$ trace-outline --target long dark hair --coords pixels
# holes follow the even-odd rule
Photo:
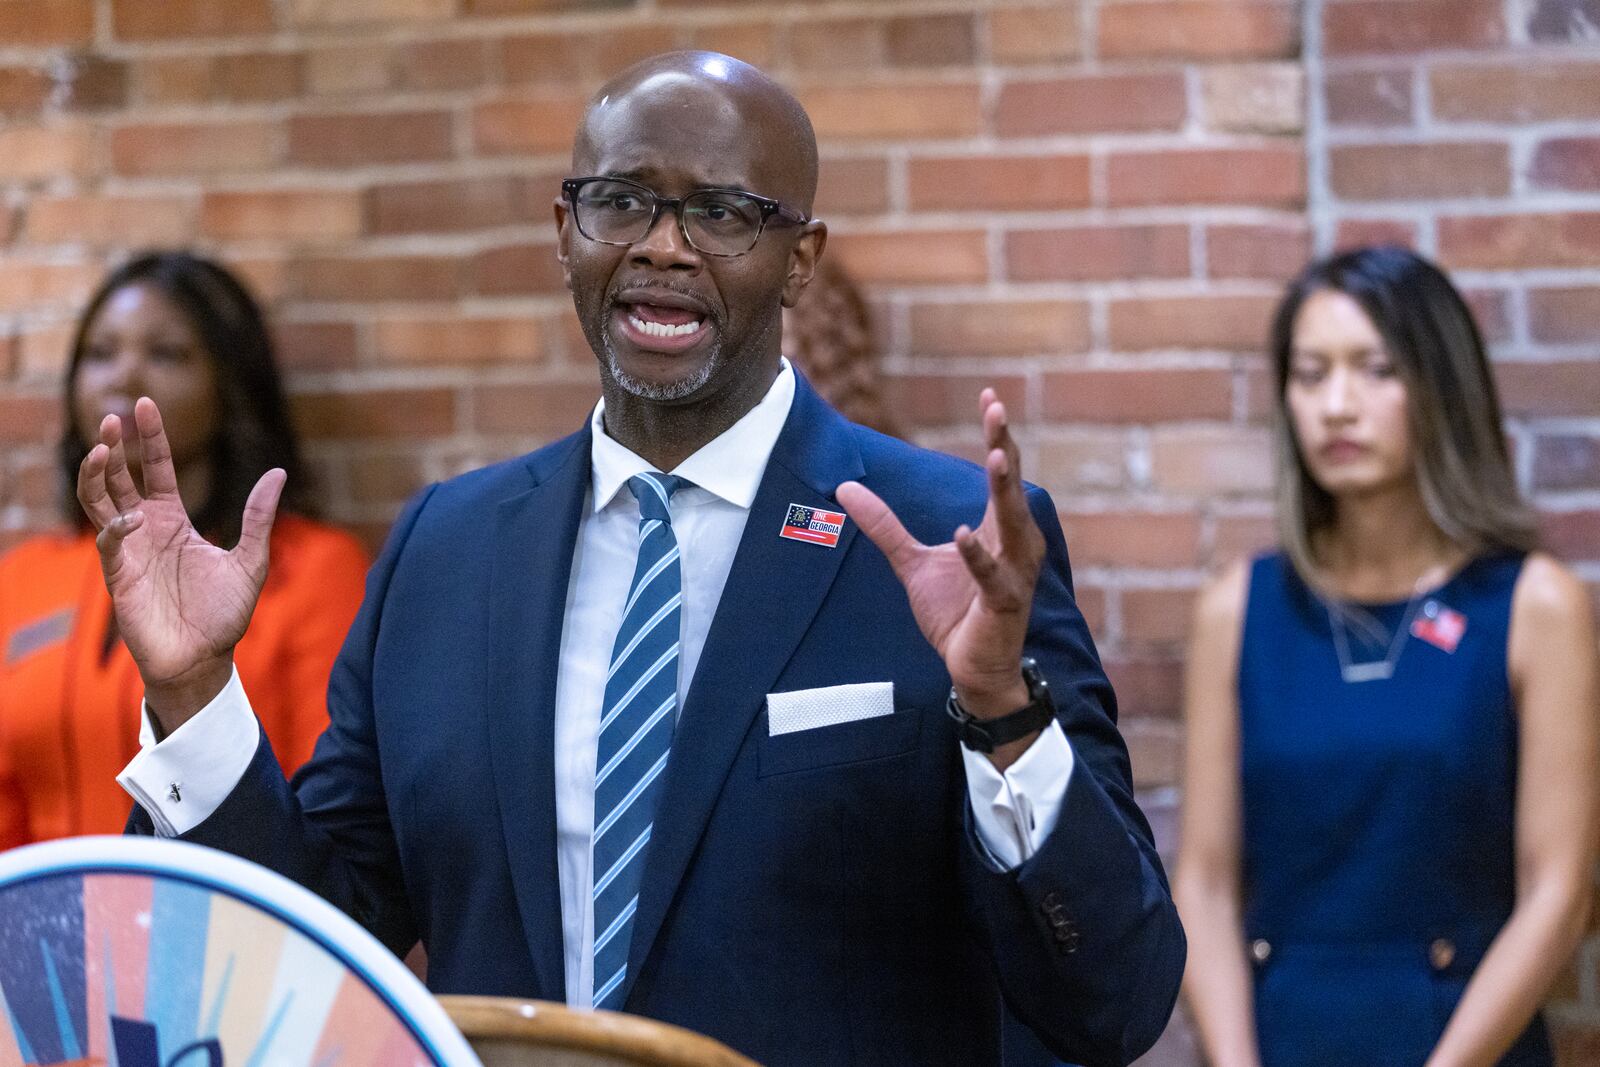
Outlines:
[[[291,424],[271,340],[262,312],[243,285],[219,264],[184,251],[153,251],[140,254],[106,276],[78,319],[65,376],[64,391],[67,417],[59,447],[68,513],[87,525],[74,494],[78,468],[86,455],[85,430],[76,420],[76,372],[84,357],[89,328],[111,295],[130,285],[148,285],[161,293],[186,315],[214,369],[219,407],[216,433],[209,445],[210,487],[206,500],[186,502],[196,529],[220,545],[231,546],[238,538],[243,508],[252,487],[264,471],[281,466],[289,475],[280,507],[307,516],[315,513],[312,490]]]
[[[1420,494],[1432,521],[1445,536],[1470,554],[1503,549],[1528,551],[1537,546],[1536,518],[1516,487],[1501,422],[1501,412],[1486,350],[1468,307],[1443,272],[1415,253],[1395,246],[1351,250],[1311,264],[1289,287],[1274,320],[1271,339],[1276,391],[1275,440],[1279,529],[1282,546],[1304,578],[1316,585],[1319,569],[1315,545],[1335,519],[1334,498],[1313,480],[1293,432],[1285,398],[1296,316],[1307,299],[1319,290],[1346,294],[1363,309],[1383,338],[1408,397],[1408,421]]]

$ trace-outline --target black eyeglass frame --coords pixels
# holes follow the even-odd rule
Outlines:
[[[654,230],[663,208],[670,205],[682,236],[689,245],[703,255],[731,258],[747,254],[759,243],[769,221],[774,216],[795,225],[804,225],[813,220],[778,201],[743,189],[717,187],[697,189],[685,197],[663,197],[647,186],[627,179],[601,176],[562,179],[561,185],[562,195],[572,209],[574,221],[584,238],[603,244],[625,247],[632,245]],[[683,212],[685,202],[691,197],[717,193],[741,196],[756,203],[761,212],[760,222],[749,247],[739,252],[714,252],[701,248],[689,234]],[[582,226],[577,200],[578,193],[584,186],[596,182],[605,182],[629,187],[648,195],[655,206],[648,225],[640,236],[632,241],[605,240],[589,234]]]

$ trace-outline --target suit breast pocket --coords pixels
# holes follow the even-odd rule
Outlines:
[[[921,716],[919,709],[895,706],[891,682],[854,684],[769,694],[762,720],[765,730],[760,743],[758,773],[760,777],[860,763],[898,755],[912,750],[917,745]]]

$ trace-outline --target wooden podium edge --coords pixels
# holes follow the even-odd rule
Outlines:
[[[597,1052],[632,1059],[651,1067],[757,1067],[761,1066],[710,1037],[666,1023],[612,1011],[578,1011],[553,1002],[488,996],[443,995],[436,998],[467,1039],[534,1040],[548,1047]]]

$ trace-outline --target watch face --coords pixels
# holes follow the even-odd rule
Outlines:
[[[41,844],[0,854],[0,1064],[115,1064],[119,1067],[229,1067],[259,1064],[287,1067],[481,1067],[465,1041],[421,983],[374,938],[328,902],[260,866],[201,846],[138,837],[89,837]]]

